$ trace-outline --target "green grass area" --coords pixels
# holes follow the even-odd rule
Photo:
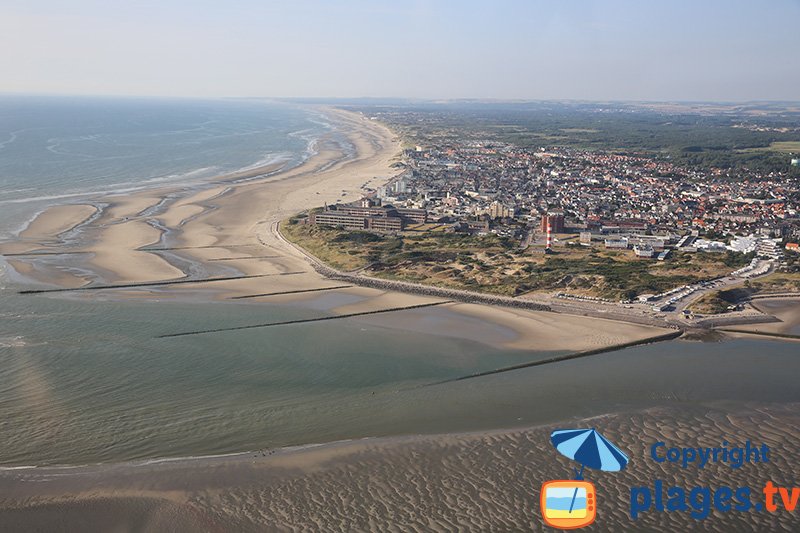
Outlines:
[[[791,153],[800,153],[800,141],[786,141],[782,142],[773,142],[768,146],[752,148],[741,150],[738,151],[742,152],[768,152]]]
[[[794,273],[777,272],[750,282],[750,286],[756,292],[793,292],[800,291],[800,273]]]
[[[515,240],[494,235],[477,236],[439,231],[405,232],[396,236],[285,222],[280,226],[285,236],[335,268],[347,271],[368,267],[366,273],[377,277],[507,295],[517,295],[533,291],[559,291],[617,299],[629,299],[644,293],[659,293],[677,286],[724,275],[748,262],[749,256],[730,253],[722,254],[688,253],[678,254],[664,262],[636,258],[632,251],[613,251],[600,248],[570,247],[560,248],[552,255],[544,255],[540,249],[519,250]]]
[[[597,129],[577,128],[561,128],[561,131],[567,133],[598,133],[601,131]]]
[[[642,294],[663,292],[674,287],[724,275],[734,269],[744,265],[748,260],[741,254],[720,254],[690,253],[678,254],[663,262],[636,258],[631,251],[612,251],[580,248],[571,256],[563,257],[559,254],[547,256],[543,264],[534,268],[531,273],[532,277],[524,282],[531,285],[531,290],[562,288],[568,291],[609,298],[630,299]]]
[[[346,232],[320,226],[312,226],[299,223],[294,219],[281,222],[280,227],[281,233],[289,240],[300,246],[325,263],[339,270],[348,271],[359,269],[370,263],[370,252],[380,244],[384,244],[383,238],[369,232]]]

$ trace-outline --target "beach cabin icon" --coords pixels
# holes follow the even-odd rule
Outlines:
[[[575,468],[575,480],[556,480],[545,482],[542,486],[540,498],[542,517],[546,525],[560,529],[575,529],[587,526],[595,521],[597,510],[597,500],[594,484],[583,480],[584,467],[607,471],[619,471],[625,468],[629,459],[623,452],[594,429],[575,429],[573,430],[557,430],[551,433],[551,442],[559,453],[581,464],[580,472]]]
[[[544,522],[549,526],[561,529],[575,529],[584,527],[594,522],[596,517],[596,505],[594,484],[583,481],[553,480],[543,483],[541,494],[541,505]]]

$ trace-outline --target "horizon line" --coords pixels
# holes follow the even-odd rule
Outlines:
[[[0,97],[49,97],[147,99],[182,100],[264,100],[287,101],[350,101],[354,100],[429,103],[537,103],[545,102],[566,103],[612,103],[647,104],[720,104],[735,105],[758,104],[800,104],[800,100],[772,99],[723,99],[719,100],[709,99],[647,99],[625,98],[561,98],[555,97],[543,98],[467,97],[414,97],[392,96],[243,96],[205,95],[149,95],[114,93],[69,93],[47,92],[12,92],[0,91]]]

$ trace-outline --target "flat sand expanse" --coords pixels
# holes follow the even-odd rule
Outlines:
[[[543,481],[571,478],[573,462],[558,454],[548,441],[552,426],[527,429],[451,435],[374,439],[332,444],[295,451],[261,451],[227,457],[61,469],[47,468],[0,471],[0,531],[164,531],[545,531],[538,502]],[[587,471],[586,478],[596,485],[598,518],[589,531],[797,531],[800,521],[796,512],[713,512],[702,522],[691,517],[689,511],[643,512],[634,523],[629,513],[631,487],[653,487],[655,480],[690,491],[694,487],[752,487],[752,503],[763,501],[761,490],[767,479],[784,486],[795,486],[800,473],[800,418],[797,405],[765,406],[662,408],[570,422],[567,427],[595,427],[626,452],[632,461],[622,473]],[[650,447],[659,440],[678,447],[741,445],[749,439],[756,447],[765,444],[770,448],[769,463],[747,464],[736,470],[724,462],[683,469],[679,464],[657,463],[650,459]]]
[[[608,320],[517,309],[505,308],[493,309],[486,306],[471,304],[458,304],[451,307],[454,311],[486,321],[499,323],[514,330],[518,336],[516,340],[506,345],[511,348],[523,349],[583,351],[645,339],[670,331],[666,329]]]

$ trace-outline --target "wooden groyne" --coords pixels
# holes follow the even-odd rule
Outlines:
[[[420,386],[421,387],[427,387],[503,373],[521,369],[552,364],[570,360],[588,357],[636,346],[649,344],[676,339],[684,333],[680,330],[676,330],[665,334],[620,344],[595,349],[576,352],[568,354],[560,355],[538,360],[481,372],[444,380]]]
[[[785,298],[794,299],[800,299],[800,293],[796,292],[779,292],[775,293],[759,293],[748,296],[750,301],[756,300],[775,299]]]
[[[367,311],[361,312],[304,319],[298,319],[286,321],[274,322],[232,327],[185,332],[161,335],[155,338],[169,338],[212,333],[279,326],[325,321],[344,319],[353,317],[379,314],[437,306],[453,302],[445,301],[437,302],[400,307]]]
[[[781,339],[794,340],[800,340],[800,335],[791,334],[785,333],[771,332],[755,331],[744,330],[733,328],[720,328],[719,331],[742,334],[748,335],[752,335],[770,337]]]
[[[697,321],[697,327],[708,328],[719,328],[727,326],[754,324],[782,322],[778,318],[767,314],[762,314],[758,315],[719,316],[702,319]]]
[[[283,257],[276,255],[269,255],[265,256],[246,256],[240,257],[222,258],[218,258],[208,259],[205,261],[212,262],[226,261],[243,260],[268,259],[278,258]]]
[[[191,279],[183,279],[149,282],[106,285],[98,285],[69,288],[39,289],[32,289],[19,291],[19,294],[35,294],[61,292],[102,290],[136,288],[140,288],[175,285],[179,284],[206,283],[247,279],[277,276],[302,274],[306,271],[298,271],[296,272],[290,272],[270,274],[218,277],[213,278]]]
[[[41,251],[39,252],[34,251],[30,252],[6,253],[0,254],[0,256],[11,257],[38,256],[52,256],[69,255],[86,254],[95,253],[92,251],[71,251],[51,252],[47,252]]]
[[[239,296],[235,296],[228,299],[237,300],[255,298],[273,296],[306,293],[317,292],[349,288],[353,285],[338,285],[338,286],[304,289],[281,291]]]
[[[233,248],[250,247],[261,246],[258,244],[252,243],[250,244],[219,244],[215,245],[193,246],[167,247],[163,247],[155,248],[151,247],[145,248],[139,248],[138,251],[152,252],[159,251],[189,250],[194,249],[202,249],[225,248]]]

